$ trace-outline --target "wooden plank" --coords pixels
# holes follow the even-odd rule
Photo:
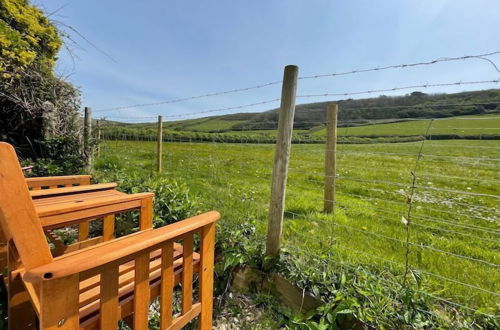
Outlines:
[[[202,308],[199,323],[199,329],[204,330],[212,329],[213,297],[214,264],[215,231],[215,223],[204,226],[201,232],[200,265],[200,292],[199,294]]]
[[[186,325],[193,319],[199,315],[201,310],[201,304],[199,303],[195,303],[197,304],[194,304],[190,310],[189,310],[184,314],[174,319],[173,324],[169,327],[166,329],[171,330],[177,330],[181,329]]]
[[[298,66],[289,65],[285,67],[282,90],[281,100],[281,104],[279,112],[278,133],[275,154],[269,211],[266,250],[266,255],[275,257],[279,254],[282,231],[287,177],[294,117],[298,72]]]
[[[139,256],[135,259],[135,274],[134,297],[134,329],[148,329],[149,296],[149,253],[146,253]]]
[[[40,297],[40,330],[73,330],[78,329],[79,325],[78,300],[78,285],[79,281],[78,274],[67,277],[56,279],[43,281],[41,284]]]
[[[110,214],[112,215],[108,215],[104,216],[103,221],[103,239],[104,241],[108,241],[114,239],[115,221],[115,214]]]
[[[324,212],[328,213],[332,213],[334,209],[335,197],[336,163],[337,134],[337,126],[338,104],[329,104],[327,111],[327,138],[325,156],[325,174],[324,185],[325,183],[324,192]]]
[[[99,244],[103,242],[103,238],[102,236],[98,236],[98,237],[91,238],[84,241],[74,243],[67,246],[64,250],[64,254],[70,253],[79,250]]]
[[[63,176],[41,177],[34,177],[25,179],[27,183],[29,188],[34,190],[38,190],[42,187],[46,187],[52,184],[63,185],[74,185],[72,184],[86,185],[90,184],[91,175],[73,175],[71,176]]]
[[[172,310],[173,300],[174,278],[174,267],[173,263],[174,259],[174,247],[173,242],[169,242],[162,248],[161,271],[160,310],[160,329],[165,329],[172,324]]]
[[[89,233],[89,223],[90,222],[87,221],[79,223],[78,238],[79,242],[87,240]]]
[[[45,205],[37,207],[37,211],[40,217],[41,216],[59,215],[62,213],[73,211],[79,211],[87,209],[92,209],[96,207],[103,206],[112,205],[116,203],[132,201],[140,201],[144,199],[151,198],[155,194],[149,193],[138,193],[138,194],[104,197],[98,200],[94,200],[76,199],[63,203],[52,205]]]
[[[193,296],[193,259],[193,233],[189,233],[183,237],[182,241],[183,245],[183,262],[182,285],[182,313],[183,315],[191,310],[192,306]]]
[[[51,196],[40,198],[33,199],[33,203],[37,209],[43,205],[50,205],[68,202],[72,202],[84,200],[90,201],[107,197],[118,196],[123,196],[127,194],[119,192],[115,190],[105,190],[103,191],[86,192],[77,194],[55,196]]]
[[[85,185],[79,186],[75,186],[59,188],[56,186],[50,186],[50,189],[36,190],[29,191],[32,198],[36,198],[48,196],[52,196],[70,194],[93,191],[113,189],[117,187],[117,183],[107,183],[105,184]]]
[[[142,230],[151,229],[152,227],[153,209],[153,205],[152,203],[153,199],[152,195],[151,197],[148,197],[141,200],[141,207],[139,219],[139,225],[141,232]]]
[[[119,277],[118,266],[112,266],[105,269],[101,274],[101,282],[106,284],[100,286],[100,329],[116,329],[118,324],[118,305],[119,301],[118,299]]]
[[[61,208],[60,212],[49,216],[41,215],[40,216],[41,221],[44,228],[55,228],[69,225],[91,219],[95,219],[109,214],[125,212],[140,208],[141,203],[140,200],[131,200],[133,201],[119,202],[108,205],[100,206],[88,209],[78,210],[73,210],[67,211]]]

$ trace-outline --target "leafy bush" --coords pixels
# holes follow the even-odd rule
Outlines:
[[[80,143],[77,137],[71,136],[65,136],[48,139],[40,142],[41,156],[35,162],[29,159],[24,162],[25,165],[32,165],[33,169],[30,175],[35,176],[45,176],[62,175],[77,174],[82,172],[86,164],[84,155],[80,150]]]
[[[61,33],[42,11],[25,0],[0,0],[0,140],[13,144],[20,157],[42,163],[39,167],[46,168],[40,173],[65,174],[69,169],[69,163],[62,165],[58,160],[54,162],[47,160],[47,147],[43,143],[53,144],[50,138],[63,138],[56,142],[60,145],[65,142],[69,143],[67,149],[73,148],[77,144],[80,130],[80,117],[78,113],[80,105],[80,94],[78,89],[54,74],[53,69],[57,58],[57,54],[62,44]],[[55,146],[48,146],[50,150]],[[73,150],[70,155],[75,155]]]
[[[154,210],[153,211],[153,224],[155,228],[161,227],[184,219],[192,216],[197,213],[198,203],[190,194],[188,187],[184,183],[179,183],[174,179],[159,175],[155,175],[148,177],[126,174],[120,169],[119,162],[109,161],[96,163],[96,174],[94,179],[99,182],[118,182],[118,190],[129,193],[151,192],[155,194],[153,201]],[[127,216],[120,216],[117,220],[117,234],[122,235],[132,230],[137,222],[137,216],[125,215]]]

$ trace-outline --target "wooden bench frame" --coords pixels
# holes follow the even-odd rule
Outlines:
[[[118,320],[123,319],[134,325],[134,329],[148,329],[149,300],[159,296],[161,329],[179,329],[199,315],[199,329],[212,329],[213,278],[215,223],[220,217],[219,213],[213,211],[157,229],[152,229],[152,194],[147,193],[112,197],[97,201],[90,201],[43,208],[34,206],[28,187],[29,183],[24,180],[14,149],[6,143],[0,143],[0,223],[8,241],[8,253],[9,329],[34,329],[38,323],[41,329],[116,329]],[[84,222],[101,217],[109,217],[114,220],[114,214],[135,209],[140,210],[140,232],[107,241],[53,258],[46,240],[43,228],[55,228]],[[177,317],[172,316],[173,293],[176,282],[182,282],[182,311]],[[81,300],[82,285],[91,285],[94,291],[98,289],[99,297],[82,306]],[[193,303],[193,274],[199,271],[199,302]],[[200,254],[194,252],[194,237],[196,233],[200,234]],[[121,287],[123,269],[127,269],[129,282]],[[178,243],[179,239],[183,244],[182,248]]]
[[[26,180],[29,190],[54,189],[60,187],[68,187],[79,186],[90,185],[91,177],[90,175],[75,175],[71,176],[63,176],[41,177],[36,177],[26,178]]]

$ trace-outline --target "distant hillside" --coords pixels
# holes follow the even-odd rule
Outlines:
[[[492,90],[465,92],[450,94],[428,94],[416,92],[403,96],[382,96],[375,98],[359,99],[355,100],[351,99],[335,101],[322,102],[296,105],[295,128],[300,129],[309,129],[325,124],[326,110],[329,103],[335,102],[340,105],[339,126],[354,126],[378,123],[401,121],[410,118],[443,118],[464,115],[474,115],[492,113],[500,113],[500,89],[490,89]],[[278,114],[276,108],[262,113],[245,113],[233,114],[178,121],[165,123],[165,128],[181,131],[206,132],[222,132],[248,130],[272,130],[277,128]]]
[[[403,96],[385,96],[356,100],[344,100],[303,104],[297,105],[294,124],[296,133],[314,136],[321,135],[325,124],[326,109],[329,103],[335,102],[340,105],[339,126],[344,127],[361,126],[408,121],[409,118],[419,118],[423,119],[436,118],[444,118],[468,115],[500,114],[500,89],[492,89],[483,91],[466,92],[451,94],[427,94],[416,92]],[[258,113],[241,113],[192,119],[166,122],[162,125],[166,131],[190,134],[205,133],[238,133],[253,134],[259,132],[266,135],[273,135],[278,126],[278,113],[276,109]],[[148,135],[155,136],[156,123],[143,123],[137,124],[123,123],[105,120],[106,131],[115,134],[134,134],[143,136]]]

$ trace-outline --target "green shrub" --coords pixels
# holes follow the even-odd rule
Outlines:
[[[156,228],[179,221],[194,215],[197,213],[198,203],[190,194],[188,187],[183,183],[179,183],[174,179],[158,175],[148,177],[126,174],[120,170],[120,166],[113,161],[98,163],[96,167],[97,172],[94,179],[99,182],[117,182],[119,190],[126,193],[130,193],[151,192],[155,194],[153,201],[154,208],[153,213],[153,225]],[[117,234],[122,235],[131,231],[137,225],[137,215],[125,215],[117,218]]]
[[[29,165],[33,165],[31,176],[43,176],[66,175],[82,173],[86,165],[85,157],[80,150],[80,143],[78,138],[74,136],[66,136],[48,139],[44,141],[40,141],[40,151],[41,157],[34,161],[30,159],[24,161],[24,164]]]

